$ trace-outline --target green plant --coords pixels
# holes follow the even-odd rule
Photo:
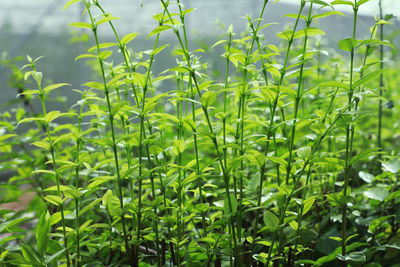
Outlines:
[[[272,23],[264,24],[266,10],[275,8],[266,0],[260,1],[260,12],[256,18],[246,17],[247,29],[239,35],[230,25],[225,38],[217,41],[209,48],[223,52],[224,76],[217,78],[200,56],[206,50],[193,48],[185,22],[195,9],[186,9],[181,1],[160,0],[162,11],[154,15],[156,26],[147,36],[155,40],[152,50],[133,49],[137,32],[119,36],[114,17],[106,11],[98,0],[69,0],[64,7],[83,3],[88,22],[73,22],[72,26],[91,31],[93,46],[75,59],[89,61],[97,78],[73,90],[82,96],[68,111],[49,110],[46,101],[49,93],[55,89],[66,90],[65,83],[43,85],[41,72],[36,70],[36,61],[28,57],[30,70],[23,74],[12,64],[19,82],[14,85],[19,87],[30,79],[36,82],[34,89],[24,89],[20,94],[30,101],[39,100],[44,114],[28,114],[20,108],[2,114],[0,138],[3,169],[16,169],[20,174],[3,184],[20,194],[17,184],[30,182],[39,195],[32,201],[37,204],[28,208],[33,218],[7,210],[2,211],[4,218],[0,225],[0,234],[9,233],[0,243],[0,266],[252,266],[363,266],[383,266],[387,257],[395,261],[400,258],[398,210],[399,157],[400,143],[391,148],[382,144],[394,140],[389,133],[399,133],[399,126],[394,127],[397,107],[384,109],[384,78],[389,89],[400,80],[394,73],[399,67],[396,62],[386,62],[388,74],[384,75],[382,46],[396,49],[390,42],[384,41],[382,11],[365,40],[356,39],[358,11],[367,0],[339,1],[300,0],[297,14],[287,14],[295,20],[286,30],[277,33],[281,45],[269,44],[264,28],[276,26]],[[337,5],[350,5],[354,12],[352,37],[341,40],[338,47],[346,53],[340,55],[334,47],[324,47],[328,35],[314,22],[330,16],[345,15],[333,9]],[[159,54],[169,50],[172,54],[172,65],[160,73],[153,71]],[[177,43],[175,49],[159,43],[167,31],[173,32]],[[103,42],[101,32],[106,27],[112,30],[114,42]],[[34,236],[22,224],[39,217]],[[24,132],[22,126],[35,123],[38,129]],[[378,120],[367,120],[367,116],[376,111],[378,103]],[[377,134],[370,138],[369,129],[378,129]],[[392,91],[390,98],[399,99],[398,92]],[[0,199],[11,199],[2,191]],[[25,143],[36,147],[26,150]],[[381,37],[376,38],[378,27]]]

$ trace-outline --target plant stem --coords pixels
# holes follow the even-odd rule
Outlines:
[[[228,202],[228,209],[231,215],[231,224],[235,255],[238,256],[236,236],[233,217],[232,216],[233,211],[231,197],[230,199],[229,181],[229,177],[221,155],[219,146],[212,125],[209,114],[207,108],[203,105],[201,105],[202,110],[206,118],[207,123],[211,137],[213,143],[216,151],[219,164],[221,168],[224,180],[225,186],[225,191]],[[186,62],[190,70],[190,74],[194,82],[197,93],[201,98],[201,94],[202,96],[200,89],[195,73],[191,65],[191,61],[190,56],[188,52],[183,44],[182,39],[180,35],[178,30],[173,30],[178,39],[180,45],[184,53],[186,60]],[[170,13],[164,0],[161,0],[163,7],[171,21],[174,26],[174,22]],[[240,257],[236,257],[237,259]]]
[[[344,200],[344,204],[342,208],[342,239],[341,243],[342,247],[342,256],[345,257],[346,253],[347,226],[347,188],[349,184],[350,175],[350,171],[351,165],[350,165],[352,145],[354,134],[354,125],[350,125],[346,127],[346,139],[345,162],[345,172],[343,192]],[[348,105],[348,110],[351,111],[351,104],[353,100],[353,94],[354,90],[353,85],[353,70],[355,50],[353,46],[350,53],[350,78],[349,82]],[[355,39],[356,33],[357,16],[358,8],[356,5],[356,0],[354,0],[353,13],[354,11],[353,26],[353,31],[352,38]],[[347,265],[345,261],[342,261],[341,264],[344,267]]]
[[[45,121],[45,126],[47,137],[49,144],[49,149],[51,156],[53,167],[55,173],[57,192],[58,197],[60,198],[62,202],[59,205],[61,217],[63,236],[67,266],[71,266],[70,255],[69,256],[68,242],[66,228],[64,211],[64,207],[60,186],[60,178],[55,154],[54,150],[54,146],[52,138],[50,131],[50,127],[49,122]],[[45,102],[45,97],[42,86],[40,81],[37,81],[39,92],[39,97],[41,102],[42,108],[43,116],[45,119],[47,114]],[[34,72],[36,72],[35,64],[31,61],[31,66]]]
[[[267,131],[267,141],[266,146],[264,151],[264,155],[267,156],[269,152],[270,139],[274,133],[274,119],[276,111],[278,104],[278,100],[280,96],[280,86],[282,85],[286,72],[286,68],[288,63],[289,55],[294,38],[295,33],[299,22],[302,11],[305,5],[305,1],[302,0],[300,4],[300,8],[295,22],[291,36],[288,42],[283,66],[281,70],[281,75],[279,80],[277,84],[277,90],[275,98],[273,102],[270,106],[270,119]],[[262,198],[264,179],[265,181],[266,162],[264,162],[260,169],[260,180],[258,188],[257,201],[257,206],[260,207],[261,205],[261,200]],[[257,234],[258,224],[258,219],[260,216],[260,209],[257,209],[254,225],[253,234],[253,246],[252,250],[254,253],[254,246]]]
[[[119,160],[118,156],[117,145],[115,135],[114,122],[114,118],[112,113],[111,100],[110,100],[108,87],[106,79],[103,61],[99,56],[99,64],[100,66],[102,79],[104,87],[104,92],[106,99],[107,104],[108,116],[110,124],[112,139],[112,149],[113,151],[116,170],[118,187],[118,194],[120,206],[122,210],[121,221],[122,219],[123,236],[126,250],[129,256],[131,266],[139,266],[133,262],[133,260],[128,238],[127,233],[125,217],[125,213],[123,199],[122,185],[122,181],[120,173]],[[93,18],[91,13],[90,8],[86,8],[89,15],[96,44],[97,50],[98,55],[100,55],[100,46],[97,33],[97,27],[95,26],[95,22]]]
[[[381,99],[379,99],[378,118],[378,132],[377,136],[378,142],[378,147],[381,151],[383,150],[382,143],[382,129],[383,107],[383,103]],[[380,45],[379,55],[380,57],[380,70],[382,71],[384,68],[384,46]],[[383,93],[384,82],[383,77],[383,72],[381,72],[379,82],[379,95],[382,99]],[[384,38],[384,24],[380,24],[379,29],[380,27],[380,33],[379,37],[382,42]],[[379,0],[379,7],[380,19],[383,19],[382,0]],[[381,158],[381,154],[379,154],[378,157],[379,161]]]

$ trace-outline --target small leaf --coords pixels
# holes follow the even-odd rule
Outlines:
[[[315,201],[315,197],[313,196],[303,201],[303,210],[302,215],[305,215],[312,207]]]
[[[339,48],[345,51],[351,52],[357,45],[357,41],[355,39],[351,38],[347,38],[340,40],[339,44]]]
[[[275,231],[277,228],[279,224],[279,220],[277,216],[273,213],[269,211],[265,211],[263,215],[263,220],[266,227],[271,231]]]
[[[98,25],[114,20],[119,19],[121,18],[116,17],[112,17],[111,14],[106,14],[108,15],[102,15],[105,16],[96,22],[96,26],[98,26]]]
[[[348,5],[353,6],[353,2],[346,0],[336,0],[332,2],[331,1],[331,5]]]
[[[140,34],[138,33],[130,33],[126,35],[120,40],[121,44],[125,46],[125,45],[131,41],[138,35]]]
[[[224,211],[225,215],[230,216],[236,214],[237,208],[237,201],[234,195],[233,194],[229,194],[230,198],[230,200],[232,212],[230,212],[230,208],[229,203],[228,196],[225,196],[224,203]]]
[[[399,172],[400,166],[400,159],[393,159],[388,162],[382,163],[382,166],[384,170],[395,174]]]
[[[376,188],[372,188],[364,192],[364,195],[369,198],[380,201],[384,201],[388,195],[388,191],[386,189],[379,187],[374,187]]]
[[[71,84],[65,83],[57,83],[59,84],[55,84],[45,87],[43,90],[43,92],[47,94],[48,93],[53,90],[63,86],[68,86]]]
[[[46,209],[41,215],[37,224],[36,228],[36,232],[37,250],[40,256],[44,256],[47,249],[47,244],[49,239],[50,229],[50,215],[49,213]]]
[[[375,177],[371,174],[366,172],[360,171],[359,173],[359,177],[364,181],[368,183],[371,183],[374,179]]]
[[[171,28],[171,26],[161,25],[163,26],[159,26],[152,31],[147,38],[151,37],[153,35],[161,33],[163,31],[167,30]]]
[[[51,195],[47,195],[49,196],[44,197],[45,200],[57,206],[61,205],[63,202],[63,201],[59,196]]]
[[[63,9],[65,10],[66,8],[73,4],[80,2],[82,0],[71,0],[69,1],[65,4]]]
[[[209,107],[211,105],[216,101],[217,97],[215,92],[211,91],[207,91],[202,95],[200,100],[201,104],[205,107]]]
[[[90,23],[82,22],[73,22],[75,23],[71,23],[70,26],[78,27],[79,28],[87,28],[92,29],[92,25]]]

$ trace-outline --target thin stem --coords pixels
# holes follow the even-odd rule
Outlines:
[[[131,265],[134,266],[138,266],[133,263],[132,259],[132,255],[127,234],[125,215],[124,205],[123,201],[122,182],[120,171],[118,153],[114,125],[114,118],[112,114],[111,100],[110,100],[108,87],[105,73],[103,60],[99,56],[99,64],[100,66],[102,79],[104,87],[104,92],[106,99],[107,104],[108,116],[110,124],[112,139],[112,149],[113,151],[116,170],[118,187],[118,194],[120,206],[122,210],[121,221],[122,219],[123,236],[126,250],[128,253]],[[98,55],[100,55],[100,47],[97,32],[97,28],[91,13],[90,8],[86,8],[89,15],[92,26],[92,30],[94,35]]]

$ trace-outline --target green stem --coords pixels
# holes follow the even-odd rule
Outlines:
[[[122,219],[123,236],[126,250],[129,256],[130,262],[132,266],[138,266],[133,263],[132,259],[132,255],[127,234],[125,215],[124,205],[123,201],[122,182],[120,171],[118,153],[117,149],[117,145],[115,135],[114,122],[114,118],[112,114],[111,100],[110,100],[108,87],[106,78],[105,74],[104,65],[102,60],[99,56],[99,64],[100,66],[102,79],[104,87],[104,92],[106,99],[107,104],[108,116],[110,124],[112,139],[112,149],[113,151],[116,170],[118,187],[118,194],[120,206],[122,210],[121,221]],[[96,44],[98,56],[100,53],[100,49],[96,26],[89,7],[87,11],[89,15]]]
[[[352,145],[354,136],[354,125],[350,125],[346,127],[346,139],[345,162],[345,173],[343,189],[343,194],[345,202],[342,208],[342,240],[341,244],[342,248],[342,256],[345,257],[346,253],[347,226],[347,188],[349,184],[350,174],[351,165],[350,165]],[[348,105],[348,110],[351,111],[351,104],[353,101],[353,95],[354,91],[353,84],[353,70],[355,50],[353,46],[350,53],[350,78],[349,82]],[[353,34],[352,36],[355,40],[358,7],[356,5],[356,0],[354,0],[354,5],[353,10],[354,14],[353,23]],[[342,261],[341,264],[344,267],[347,265],[345,261]]]
[[[49,148],[52,160],[52,162],[55,174],[57,191],[58,196],[63,202],[60,186],[60,178],[57,165],[53,142],[50,131],[50,127],[49,122],[45,121],[45,126],[47,137],[49,144]],[[64,210],[64,204],[60,202],[59,206],[61,217],[63,236],[67,266],[71,266],[69,251],[68,246],[68,240],[66,236],[67,235],[66,228]],[[43,117],[45,118],[47,113],[46,109],[45,100],[45,96],[40,82],[38,80],[39,95],[42,107]],[[34,72],[37,72],[34,64],[32,61],[31,66]]]

